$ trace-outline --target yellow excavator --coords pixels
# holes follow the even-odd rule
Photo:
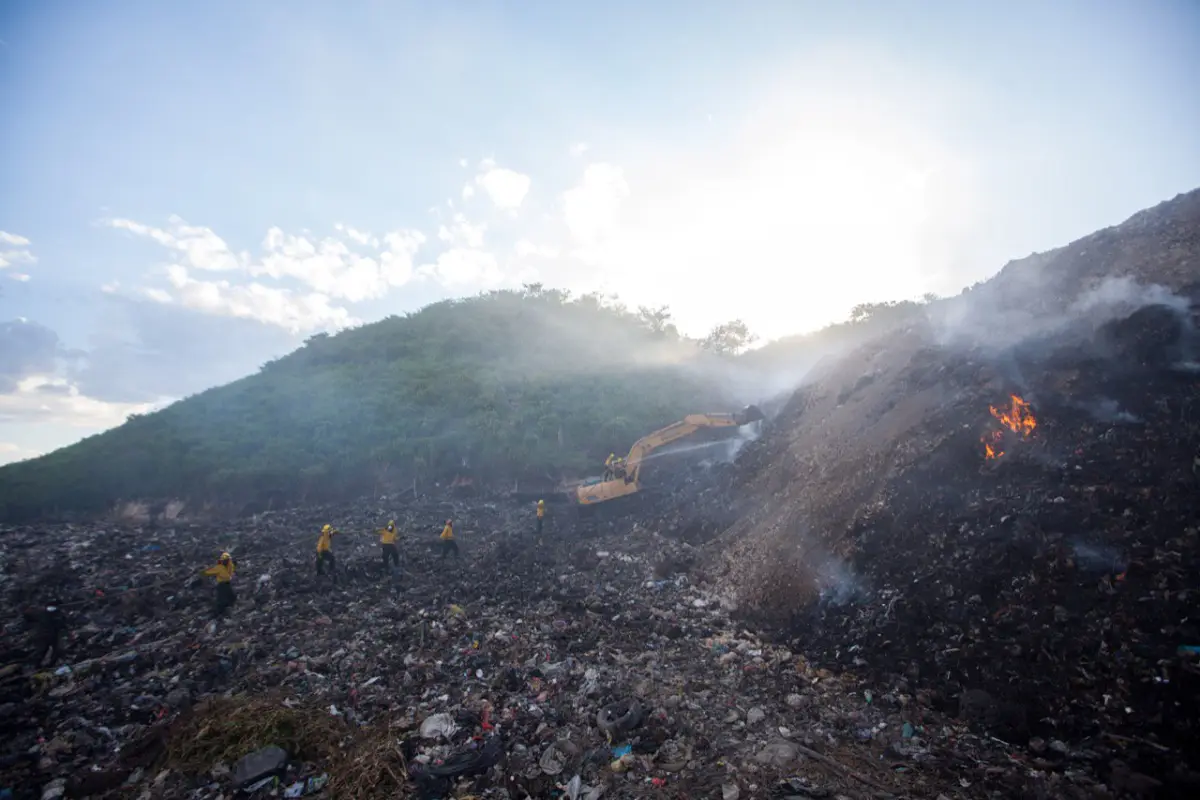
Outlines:
[[[688,415],[683,419],[651,433],[637,440],[626,457],[606,466],[606,478],[590,480],[576,487],[576,495],[579,505],[590,506],[635,493],[640,490],[639,475],[643,460],[654,450],[688,436],[703,428],[723,428],[740,427],[765,418],[759,407],[751,405],[736,413],[713,413]]]

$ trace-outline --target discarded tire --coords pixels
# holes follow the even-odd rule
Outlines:
[[[624,700],[611,703],[601,709],[597,716],[597,725],[603,731],[612,736],[629,732],[636,728],[641,724],[643,717],[643,709],[636,700]]]

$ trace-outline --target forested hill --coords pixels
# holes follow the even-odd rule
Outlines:
[[[590,295],[570,301],[562,292],[536,287],[438,303],[418,311],[333,335],[316,335],[294,353],[265,365],[257,374],[189,398],[45,456],[0,468],[0,517],[11,520],[46,514],[106,511],[119,501],[137,498],[181,498],[194,504],[215,502],[228,509],[320,500],[448,482],[464,475],[494,487],[594,473],[608,452],[626,448],[640,435],[691,411],[724,410],[757,398],[755,385],[739,387],[731,353],[744,345],[744,327],[725,326],[703,343],[678,336],[665,309],[630,311]]]

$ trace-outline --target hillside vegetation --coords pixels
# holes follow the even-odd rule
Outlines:
[[[61,512],[101,512],[122,499],[175,497],[233,508],[283,502],[301,502],[430,485],[466,476],[494,486],[511,486],[519,480],[548,484],[564,476],[594,473],[608,452],[628,447],[638,436],[693,410],[721,410],[742,403],[728,369],[731,353],[744,345],[748,334],[740,323],[720,328],[704,342],[679,337],[666,309],[630,310],[592,295],[570,300],[564,293],[532,285],[519,292],[504,291],[434,305],[334,335],[316,335],[294,353],[265,365],[258,374],[186,399],[40,458],[0,468],[0,515],[11,520]]]
[[[291,354],[264,365],[257,374],[182,400],[158,412],[130,417],[123,425],[42,457],[0,467],[0,519],[8,520],[107,511],[120,501],[174,499],[234,511],[435,487],[463,478],[492,488],[548,489],[561,480],[596,474],[607,453],[624,451],[640,436],[691,412],[728,410],[788,393],[813,364],[902,324],[925,305],[912,302],[864,304],[853,309],[850,321],[746,351],[755,338],[741,320],[719,325],[703,340],[680,336],[666,307],[631,310],[613,298],[589,295],[571,299],[567,293],[532,284],[519,291],[497,291],[466,299],[445,301],[334,335],[317,334]]]

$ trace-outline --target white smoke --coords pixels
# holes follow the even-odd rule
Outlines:
[[[1063,311],[1050,312],[1038,307],[1043,298],[1039,294],[1044,288],[1032,283],[1019,294],[1002,297],[987,286],[935,304],[927,309],[926,316],[933,337],[938,344],[947,347],[977,348],[992,353],[1010,349],[1024,342],[1060,333],[1074,327],[1092,330],[1108,322],[1125,317],[1144,306],[1160,305],[1172,309],[1186,319],[1190,329],[1189,300],[1158,284],[1143,284],[1128,276],[1108,277],[1070,301]]]

